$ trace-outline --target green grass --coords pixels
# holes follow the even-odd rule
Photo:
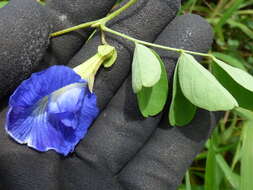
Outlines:
[[[236,112],[227,112],[214,131],[211,137],[208,141],[202,153],[197,156],[187,174],[179,190],[185,190],[253,190],[253,185],[253,115],[251,112],[243,110],[239,110]],[[253,0],[218,0],[214,1],[210,0],[188,0],[182,7],[181,14],[190,12],[198,14],[207,19],[209,23],[213,26],[215,34],[215,38],[212,51],[218,58],[234,66],[247,71],[252,74],[253,72]],[[209,59],[204,61],[210,63]]]

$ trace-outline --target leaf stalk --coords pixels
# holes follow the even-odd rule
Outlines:
[[[135,43],[137,43],[142,44],[147,46],[152,47],[158,48],[170,51],[172,51],[180,53],[186,53],[194,55],[204,56],[205,57],[209,57],[213,58],[213,55],[204,53],[196,52],[182,49],[174,48],[157,44],[152,43],[140,40],[127,35],[116,31],[107,27],[104,25],[102,25],[101,28],[103,31],[114,34],[115,35],[119,36]]]

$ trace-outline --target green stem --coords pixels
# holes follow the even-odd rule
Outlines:
[[[181,49],[169,47],[161,45],[155,44],[148,42],[136,39],[127,35],[121,33],[116,31],[109,28],[104,25],[100,27],[102,28],[101,29],[106,32],[111,33],[115,35],[119,36],[135,43],[137,43],[152,47],[154,47],[170,51],[172,51],[180,53],[185,52],[183,53],[188,53],[193,55],[197,55],[207,57],[213,57],[213,55],[204,53],[195,52]]]
[[[96,23],[98,21],[94,21],[85,23],[69,28],[56,32],[51,34],[50,37],[54,37],[68,33],[74,31],[81,29],[87,28]]]
[[[139,0],[131,0],[129,1],[123,6],[117,10],[107,16],[99,21],[98,25],[100,24],[104,24],[105,26],[105,23],[111,20],[119,15],[124,11],[137,2]]]
[[[135,43],[137,43],[152,47],[154,47],[170,51],[172,51],[180,53],[185,52],[183,53],[188,53],[193,55],[197,55],[206,57],[210,57],[213,58],[213,55],[204,53],[195,52],[181,49],[169,47],[161,45],[155,44],[137,39],[121,33],[111,29],[105,26],[106,23],[120,14],[125,10],[137,2],[139,0],[129,0],[126,4],[117,10],[105,17],[101,19],[85,23],[69,28],[50,34],[52,35],[49,36],[54,37],[71,32],[77,30],[89,27],[100,28],[101,30],[102,31],[114,34],[115,35],[119,36]],[[103,37],[102,39],[104,43],[106,43]]]
[[[105,17],[101,19],[85,23],[72,27],[56,32],[51,34],[50,37],[54,37],[68,33],[74,31],[81,29],[87,28],[92,26],[93,27],[98,27],[100,25],[105,25],[106,23],[107,22],[114,18],[120,14],[125,10],[137,2],[139,0],[131,0],[128,2],[123,6],[117,10]]]
[[[251,9],[247,10],[242,10],[235,12],[238,14],[242,14],[240,15],[247,14],[253,14],[253,10]]]
[[[108,44],[106,40],[104,31],[102,29],[101,31],[101,43],[105,45],[106,44]]]

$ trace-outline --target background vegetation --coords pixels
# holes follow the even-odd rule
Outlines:
[[[211,137],[206,144],[204,150],[198,155],[186,174],[185,178],[179,190],[253,190],[253,113],[242,109],[240,112],[227,112],[214,131]],[[253,75],[253,0],[186,0],[181,9],[180,14],[193,13],[203,16],[214,27],[215,38],[212,50],[213,54],[220,59],[234,66],[247,71]],[[0,7],[5,5],[4,0],[0,0]],[[203,60],[207,63],[210,63],[210,60]]]
[[[202,153],[198,155],[191,167],[186,174],[185,179],[179,190],[253,190],[253,113],[242,109],[241,112],[227,112],[214,131],[211,137],[206,144]],[[198,14],[204,17],[213,27],[215,34],[215,39],[212,50],[216,57],[236,67],[246,70],[252,74],[253,72],[253,0],[189,0],[182,6],[180,15],[189,12]],[[210,59],[205,61],[210,63]]]

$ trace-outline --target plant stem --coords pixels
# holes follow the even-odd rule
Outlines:
[[[214,57],[210,54],[202,53],[190,51],[176,48],[169,47],[152,43],[136,39],[127,35],[121,33],[116,31],[109,28],[104,25],[102,25],[101,28],[103,31],[114,34],[115,35],[119,36],[135,43],[137,43],[152,47],[154,47],[170,51],[172,51],[180,53],[185,52],[183,53],[188,53],[193,55],[197,55],[207,57]]]
[[[104,31],[102,29],[101,32],[101,42],[103,45],[108,44],[106,40]]]
[[[117,10],[105,17],[101,19],[85,23],[63,30],[53,33],[49,36],[54,37],[61,35],[77,30],[89,27],[98,28],[102,31],[114,34],[115,35],[119,36],[135,43],[137,43],[152,47],[154,47],[170,51],[172,51],[180,53],[188,53],[194,55],[196,55],[213,58],[214,57],[210,54],[196,52],[175,48],[169,47],[152,43],[140,40],[137,39],[121,33],[111,29],[105,26],[106,23],[120,14],[125,10],[137,2],[139,0],[129,0],[126,4]],[[102,34],[102,43],[106,43],[104,36],[104,34]]]
[[[251,9],[247,9],[249,10],[241,10],[236,12],[236,14],[242,14],[240,15],[245,14],[253,14],[253,10]]]
[[[105,25],[106,23],[107,22],[114,18],[120,14],[125,10],[137,2],[139,0],[131,0],[128,2],[123,6],[117,10],[105,17],[101,19],[85,23],[72,27],[56,32],[51,34],[50,37],[54,37],[68,33],[76,30],[83,29],[89,27],[96,27],[100,25]]]
[[[87,28],[91,26],[91,25],[96,23],[98,21],[93,21],[85,23],[84,23],[73,27],[62,30],[51,34],[50,37],[55,37],[61,35],[77,30]]]
[[[117,10],[110,14],[104,18],[100,20],[100,24],[104,24],[109,21],[121,14],[121,13],[137,2],[139,0],[131,0],[129,1],[123,6]]]

